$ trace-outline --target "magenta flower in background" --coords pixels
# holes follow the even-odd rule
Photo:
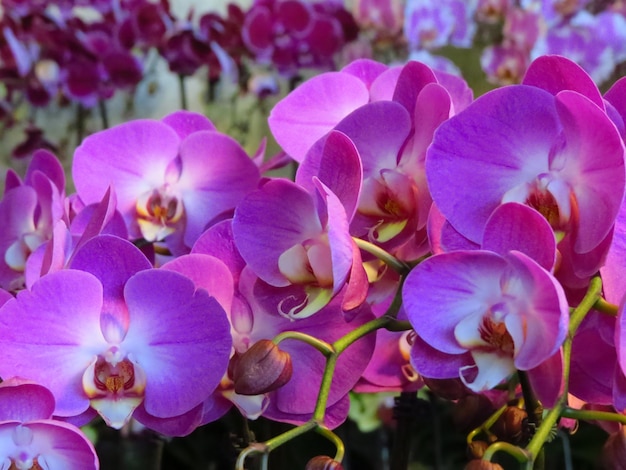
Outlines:
[[[497,206],[505,202],[520,202],[531,206],[543,214],[557,233],[570,235],[572,251],[576,254],[591,252],[604,242],[612,227],[624,193],[624,148],[616,128],[601,108],[581,94],[567,90],[554,95],[534,87],[520,85],[492,91],[477,100],[464,112],[443,123],[436,134],[426,157],[426,172],[433,199],[439,209],[456,230],[474,242],[480,242],[485,222]]]
[[[29,255],[51,237],[55,224],[66,217],[64,205],[65,189],[65,177],[63,169],[56,157],[47,151],[41,150],[34,153],[23,182],[14,171],[8,171],[5,186],[5,193],[0,203],[0,257],[0,288],[15,291],[24,287],[24,271]]]
[[[519,369],[530,370],[539,366],[557,353],[567,333],[569,310],[563,289],[552,275],[527,256],[515,251],[502,255],[487,251],[478,250],[446,253],[429,258],[413,269],[406,279],[403,289],[404,306],[408,317],[418,336],[427,346],[412,349],[412,362],[416,370],[427,377],[442,378],[460,377],[469,388],[475,391],[491,389]],[[439,361],[442,356],[447,357],[445,366]]]
[[[89,407],[95,409],[110,426],[120,428],[129,420],[136,408],[152,417],[152,421],[166,420],[186,413],[203,402],[215,389],[226,369],[232,342],[226,315],[215,299],[202,290],[196,290],[192,281],[179,274],[150,268],[150,264],[140,251],[127,241],[111,236],[99,236],[87,242],[73,258],[71,268],[46,275],[36,282],[30,291],[24,291],[2,306],[0,350],[4,358],[0,371],[1,376],[17,375],[35,380],[50,389],[56,398],[55,416],[90,418]]]
[[[74,425],[51,419],[55,408],[55,401],[52,393],[43,386],[16,378],[4,379],[0,387],[0,464],[7,469],[22,469],[39,468],[51,470],[97,470],[100,465],[93,445]]]
[[[143,238],[152,242],[165,241],[170,250],[178,254],[187,251],[210,222],[230,214],[246,193],[254,189],[259,181],[259,171],[240,145],[233,139],[216,131],[212,123],[202,115],[182,111],[170,115],[162,120],[140,120],[129,122],[87,137],[75,152],[72,171],[78,195],[85,204],[99,203],[109,186],[113,186],[117,196],[117,207],[127,223],[131,239]]]
[[[296,75],[300,68],[308,67],[334,69],[333,55],[337,53],[345,43],[355,39],[357,28],[353,18],[339,3],[330,1],[306,2],[295,0],[261,0],[255,2],[246,14],[242,30],[243,40],[258,62],[274,65],[280,73],[290,76]]]
[[[476,25],[472,18],[477,6],[477,0],[468,1],[452,0],[445,0],[436,4],[426,0],[409,0],[406,5],[405,10],[404,33],[411,49],[435,49],[449,44],[459,47],[471,47],[473,37]]]

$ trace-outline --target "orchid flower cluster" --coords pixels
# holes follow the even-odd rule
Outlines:
[[[569,57],[583,67],[599,85],[609,81],[626,59],[626,13],[623,2],[609,2],[590,0],[566,1],[562,0],[474,0],[470,1],[450,0],[434,3],[422,0],[407,0],[404,14],[404,36],[408,42],[411,58],[424,61],[449,71],[455,70],[455,65],[441,55],[431,55],[444,46],[467,48],[479,43],[483,48],[481,55],[481,65],[489,80],[498,85],[520,83],[531,61],[541,55],[557,54]]]
[[[467,436],[472,459],[466,468],[480,468],[505,451],[532,469],[555,426],[570,427],[572,418],[626,423],[626,357],[622,345],[626,218],[625,193],[626,77],[603,96],[584,69],[562,56],[541,56],[530,65],[521,84],[497,89],[475,99],[464,80],[415,61],[393,67],[364,58],[304,82],[272,108],[268,125],[284,153],[266,159],[264,144],[252,157],[203,115],[179,110],[159,120],[133,120],[86,137],[75,151],[71,170],[75,193],[67,195],[64,168],[49,150],[36,150],[24,177],[9,169],[0,206],[0,364],[1,458],[6,468],[99,468],[93,447],[77,429],[97,417],[116,430],[137,423],[164,436],[184,436],[235,409],[246,419],[264,418],[296,425],[285,433],[243,449],[235,466],[241,470],[253,454],[266,461],[272,449],[313,430],[336,444],[336,455],[314,457],[306,468],[342,468],[343,444],[333,430],[347,419],[351,392],[416,392],[424,387],[453,400],[484,396],[500,409]],[[525,413],[524,425],[515,439],[497,434],[494,423],[512,409]],[[294,180],[265,173],[285,160],[285,154],[297,165]]]
[[[0,119],[7,128],[19,121],[19,106],[24,103],[35,109],[59,103],[63,106],[74,102],[82,112],[98,107],[104,128],[109,127],[109,119],[105,103],[120,91],[132,96],[140,83],[149,81],[154,74],[155,62],[159,57],[166,61],[171,72],[179,76],[182,85],[181,107],[188,107],[183,81],[201,70],[207,75],[209,94],[213,94],[215,85],[222,78],[260,95],[278,92],[276,81],[250,71],[254,67],[271,65],[281,74],[294,76],[304,67],[327,70],[334,68],[334,56],[343,45],[356,37],[358,27],[349,12],[338,3],[323,0],[312,5],[300,0],[256,2],[247,12],[235,3],[228,4],[225,16],[211,11],[197,16],[191,9],[185,18],[177,17],[167,1],[132,0],[87,2],[78,0],[28,1],[3,0],[0,41],[0,80],[4,88],[0,103]],[[29,157],[36,148],[46,147],[54,152],[56,144],[47,140],[31,114],[25,140],[13,152],[16,158]]]

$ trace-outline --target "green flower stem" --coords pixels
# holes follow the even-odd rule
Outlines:
[[[607,302],[604,298],[600,297],[596,301],[593,307],[593,309],[605,314],[612,316],[617,316],[618,310],[618,306],[614,304]]]
[[[332,345],[324,341],[310,335],[304,333],[293,331],[286,331],[274,337],[272,341],[277,345],[281,342],[287,339],[291,339],[298,340],[310,345],[322,353],[327,358],[334,354],[335,350]]]
[[[109,128],[109,124],[108,113],[106,103],[103,99],[99,99],[98,102],[98,107],[102,124],[102,128],[104,129],[108,129]]]
[[[590,284],[584,298],[575,310],[571,313],[569,327],[569,333],[571,337],[573,337],[577,329],[587,314],[595,305],[601,297],[602,282],[599,276],[597,276],[591,279]]]
[[[345,447],[342,440],[333,432],[329,429],[324,426],[319,426],[314,430],[319,434],[323,436],[334,444],[336,448],[336,452],[334,460],[338,462],[342,462],[345,452]]]
[[[564,407],[560,416],[573,419],[591,421],[591,420],[602,421],[614,421],[626,425],[626,416],[617,413],[591,410],[581,410],[568,407]]]
[[[485,451],[482,459],[490,462],[496,452],[505,452],[515,458],[518,462],[522,463],[526,463],[530,465],[528,468],[532,468],[532,462],[531,455],[525,450],[519,447],[504,441],[498,441],[489,446]]]
[[[265,453],[268,453],[287,442],[316,428],[319,426],[315,421],[311,420],[299,426],[298,426],[268,440],[264,442]]]
[[[238,470],[243,470],[245,469],[244,465],[247,458],[255,454],[262,454],[264,458],[262,464],[265,469],[267,466],[267,457],[271,451],[295,438],[308,432],[319,426],[315,421],[311,420],[299,426],[293,428],[275,437],[270,439],[263,443],[254,443],[250,445],[240,453],[237,459],[235,469]]]
[[[381,328],[383,328],[394,319],[385,314],[383,316],[370,321],[350,332],[332,344],[338,356],[340,354],[344,351],[352,344],[361,338]]]
[[[602,286],[601,279],[597,276],[592,278],[585,296],[580,303],[573,311],[570,316],[569,333],[562,346],[563,364],[562,381],[564,388],[561,395],[552,409],[547,413],[538,429],[525,449],[530,456],[530,461],[534,462],[536,458],[540,455],[542,449],[552,430],[562,415],[567,405],[567,400],[572,346],[572,342],[577,329],[585,317],[600,297]]]
[[[392,319],[385,327],[385,329],[389,331],[397,332],[410,330],[413,328],[410,322],[408,321],[404,321]]]
[[[326,410],[326,406],[328,401],[330,390],[337,361],[339,356],[339,352],[336,352],[327,357],[327,361],[325,367],[315,408],[313,413],[312,420],[317,423],[323,423]]]
[[[188,108],[187,97],[186,93],[185,80],[185,76],[179,73],[178,77],[179,89],[179,93],[180,105],[182,110],[187,110]]]
[[[381,260],[401,275],[405,275],[411,270],[410,266],[394,257],[386,251],[374,244],[359,238],[353,237],[354,241],[359,248]]]
[[[539,455],[554,426],[556,425],[567,402],[568,387],[570,367],[572,342],[572,337],[568,336],[563,345],[563,389],[562,394],[557,401],[554,407],[550,409],[526,448],[526,452],[531,456],[531,462]]]
[[[466,441],[468,445],[473,441],[475,437],[483,433],[489,436],[491,434],[489,430],[496,422],[503,413],[507,408],[509,404],[505,404],[497,410],[485,421],[481,425],[470,432],[467,436]]]

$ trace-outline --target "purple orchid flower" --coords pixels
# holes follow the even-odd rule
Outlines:
[[[569,310],[563,289],[552,275],[526,255],[513,251],[503,255],[483,250],[442,253],[426,260],[411,271],[403,286],[403,300],[407,315],[419,338],[412,349],[412,362],[416,370],[428,377],[439,378],[460,377],[469,388],[475,391],[490,390],[517,370],[530,370],[538,367],[557,354],[567,332]]]
[[[354,144],[342,132],[331,132],[315,150],[319,150],[312,162],[298,172],[296,184],[282,178],[266,182],[260,189],[246,196],[236,210],[233,222],[234,238],[242,257],[259,277],[272,286],[295,288],[303,291],[302,304],[289,307],[284,312],[288,317],[301,318],[312,315],[342,291],[344,308],[348,311],[365,301],[367,287],[360,254],[349,232],[349,225],[359,195],[361,167]]]
[[[34,468],[45,468],[51,470],[97,470],[100,466],[92,443],[73,425],[52,419],[55,403],[52,393],[43,386],[16,378],[10,378],[0,384],[0,461],[5,468],[27,469]]]
[[[485,250],[507,257],[513,252],[527,257],[546,271],[552,273],[557,259],[556,239],[553,230],[545,218],[537,211],[525,205],[517,203],[505,203],[496,208],[486,223],[481,244],[475,244],[458,233],[438,212],[435,206],[431,212],[429,234],[434,253],[452,253]],[[436,378],[445,378],[457,368],[472,365],[468,357],[446,354],[435,350],[420,338],[413,338],[414,352],[412,356],[415,365],[429,378],[432,373],[445,375]],[[561,352],[557,351],[538,365],[528,369],[530,381],[543,403],[549,406],[555,403],[563,386],[561,378],[562,363]],[[438,372],[434,369],[442,360],[451,363]],[[431,356],[436,358],[432,366]]]
[[[371,60],[362,59],[353,62],[338,72],[330,72],[319,75],[303,83],[278,103],[272,110],[268,122],[273,135],[286,153],[298,162],[302,162],[313,144],[331,130],[343,119],[358,108],[370,102],[384,100],[392,100],[400,102],[413,118],[416,111],[416,99],[421,90],[430,83],[437,83],[444,87],[450,95],[454,112],[459,112],[467,106],[472,99],[472,92],[463,80],[446,73],[433,71],[426,65],[416,62],[411,62],[401,67],[390,67]]]
[[[132,240],[142,238],[152,242],[164,241],[173,253],[179,254],[187,251],[210,222],[232,212],[244,195],[255,188],[259,180],[259,171],[238,143],[231,138],[218,132],[208,119],[198,114],[187,112],[177,112],[161,120],[139,120],[123,124],[87,137],[76,150],[72,170],[78,195],[86,205],[100,201],[110,185],[114,187],[117,197],[117,208],[126,220]]]
[[[374,318],[369,307],[365,303],[351,311],[349,320],[344,313],[339,298],[334,299],[314,315],[307,318],[292,320],[279,313],[285,297],[284,289],[272,287],[258,278],[246,263],[238,251],[233,238],[233,230],[230,221],[223,221],[207,230],[194,245],[191,255],[183,256],[163,266],[193,279],[197,287],[201,287],[214,294],[229,316],[235,354],[231,360],[231,364],[260,339],[271,339],[284,331],[300,331],[329,342],[333,342],[356,327]],[[238,394],[234,391],[230,368],[213,397],[205,402],[205,413],[204,422],[218,417],[234,404],[248,418],[255,419],[261,415],[273,420],[297,424],[305,423],[310,418],[314,409],[324,364],[324,357],[310,346],[298,341],[287,340],[280,343],[280,348],[291,356],[293,368],[291,380],[280,388],[261,395],[246,396]],[[375,338],[371,334],[353,345],[340,356],[336,367],[341,373],[336,374],[331,389],[324,424],[334,429],[346,419],[348,408],[347,394],[354,386],[369,361],[373,351]],[[207,272],[220,272],[220,282],[216,283],[207,276]],[[229,275],[223,272],[224,266],[228,267]]]
[[[560,238],[568,234],[573,255],[589,253],[607,241],[624,193],[624,148],[616,128],[604,112],[586,97],[574,91],[565,90],[553,95],[535,87],[519,85],[491,91],[462,112],[441,125],[427,154],[426,172],[433,199],[445,217],[459,233],[476,243],[480,242],[485,222],[497,206],[505,202],[526,203],[544,215]]]
[[[477,4],[477,0],[466,2],[455,0],[446,0],[437,4],[422,0],[409,0],[406,5],[405,12],[404,33],[411,49],[435,49],[450,44],[459,47],[470,47],[476,26],[472,20]]]
[[[359,283],[359,276],[351,276],[354,267],[358,269],[361,261],[359,252],[350,236],[345,209],[335,194],[318,181],[316,185],[317,194],[309,192],[289,180],[274,180],[264,184],[262,188],[248,195],[237,208],[233,222],[234,237],[242,257],[256,274],[267,283],[278,288],[293,286],[304,290],[304,298],[301,303],[287,307],[288,302],[277,306],[287,318],[305,318],[317,312],[342,290],[347,283]],[[364,301],[364,295],[357,295],[355,299],[348,297],[345,301],[353,307]],[[356,290],[364,294],[364,290],[357,285]]]
[[[355,38],[356,25],[348,12],[339,3],[330,1],[306,2],[295,0],[261,0],[255,2],[246,14],[242,29],[242,37],[247,47],[255,56],[258,62],[272,64],[283,74],[293,77],[301,67],[311,67],[333,69],[333,55],[339,51],[343,44]]]
[[[3,229],[0,235],[0,287],[14,291],[22,288],[24,281],[24,270],[30,254],[51,237],[54,225],[66,217],[64,208],[65,186],[65,177],[62,167],[54,155],[42,149],[34,154],[23,183],[15,173],[10,171],[7,175],[4,196],[0,204],[0,225]]]
[[[56,398],[55,416],[64,417],[90,417],[89,408],[95,409],[109,425],[118,428],[124,425],[136,411],[140,422],[142,414],[150,416],[149,424],[159,431],[158,421],[163,419],[167,425],[173,417],[183,415],[202,403],[213,391],[225,372],[232,344],[227,318],[216,300],[194,286],[192,281],[177,273],[153,268],[140,251],[129,242],[113,236],[103,235],[89,240],[74,256],[70,268],[46,275],[34,283],[31,290],[23,292],[2,306],[0,350],[4,358],[0,372],[4,376],[17,375],[35,380],[49,388]]]

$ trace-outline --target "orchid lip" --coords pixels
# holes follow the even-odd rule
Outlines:
[[[90,400],[90,404],[102,417],[108,425],[119,429],[129,420],[134,410],[143,401],[146,383],[146,377],[142,369],[116,346],[112,346],[104,354],[97,356],[83,374],[83,390]]]
[[[137,222],[144,238],[149,241],[160,241],[175,231],[174,225],[181,219],[184,213],[184,206],[181,198],[174,194],[169,185],[167,184],[160,188],[148,191],[140,196],[136,202]]]

